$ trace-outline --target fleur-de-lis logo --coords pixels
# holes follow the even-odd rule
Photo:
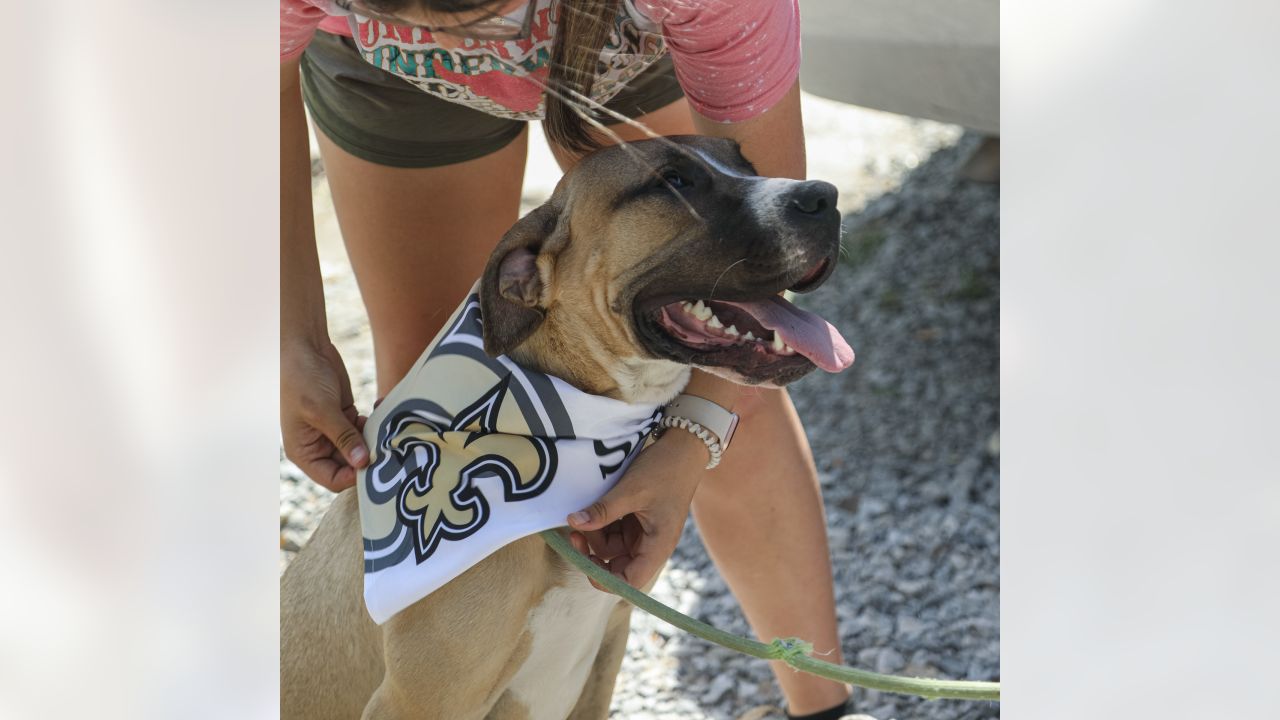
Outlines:
[[[507,375],[484,395],[445,424],[413,411],[391,419],[389,426],[395,429],[385,447],[392,456],[387,471],[404,473],[404,482],[395,501],[399,519],[410,528],[417,561],[421,563],[433,555],[441,540],[460,540],[477,532],[489,520],[490,505],[476,485],[477,479],[498,478],[507,503],[536,497],[548,488],[556,470],[557,455],[553,440],[498,432],[497,423],[511,377]]]

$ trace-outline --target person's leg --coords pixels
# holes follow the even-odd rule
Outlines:
[[[836,664],[843,663],[836,618],[823,502],[811,452],[798,417],[785,390],[761,390],[749,418],[741,423],[721,464],[700,483],[693,500],[693,517],[710,555],[740,603],[755,635],[765,643],[775,638],[798,637],[812,642],[820,658]],[[788,712],[795,716],[813,713],[840,704],[850,693],[844,685],[793,670],[777,661],[770,664],[787,700]]]
[[[516,140],[491,154],[467,162],[428,168],[397,168],[362,160],[339,147],[322,132],[316,132],[339,224],[368,314],[374,343],[379,397],[385,395],[407,372],[479,276],[488,257],[500,238],[517,220],[526,155],[528,130],[524,129]]]
[[[432,96],[363,60],[351,39],[318,31],[301,60],[303,92],[315,128],[338,221],[370,321],[374,345],[379,397],[385,395],[413,364],[479,276],[492,249],[517,218],[527,145],[526,124],[496,117]]]
[[[757,637],[767,642],[777,637],[799,637],[812,642],[824,661],[842,663],[823,504],[814,464],[804,431],[785,390],[752,390],[743,391],[748,399],[737,408],[744,419],[723,462],[702,481],[693,500],[693,516],[710,555],[739,602]],[[846,685],[794,671],[781,662],[772,662],[772,668],[786,699],[790,715],[806,715],[837,706],[850,696]],[[659,135],[695,134],[687,101],[682,99],[636,119]],[[645,132],[624,123],[609,126],[624,142],[645,139]],[[552,150],[563,169],[569,167],[577,158],[553,146]]]

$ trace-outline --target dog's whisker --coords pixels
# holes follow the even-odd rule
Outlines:
[[[735,266],[747,260],[745,256],[732,263],[721,272],[713,284],[711,291],[708,297],[708,300],[713,299],[715,291],[720,281],[725,275],[730,270]]]

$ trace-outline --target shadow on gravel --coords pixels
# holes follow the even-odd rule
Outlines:
[[[879,672],[985,680],[999,679],[999,186],[964,180],[959,172],[982,138],[967,134],[955,145],[938,151],[909,175],[899,190],[872,201],[863,211],[846,216],[842,266],[824,287],[798,301],[838,325],[858,354],[853,368],[840,375],[813,374],[791,389],[813,447],[826,503],[844,662]],[[734,718],[760,704],[782,705],[767,665],[675,632],[663,632],[666,654],[676,661],[680,690],[713,718]],[[664,576],[694,616],[734,633],[751,634],[735,602],[709,562],[691,523]],[[900,696],[856,691],[855,709],[879,718],[997,718],[998,705],[949,701],[925,702]]]

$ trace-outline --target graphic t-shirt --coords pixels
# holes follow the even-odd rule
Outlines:
[[[692,107],[703,116],[722,122],[742,121],[765,112],[786,94],[798,74],[800,52],[798,0],[623,0],[601,57],[591,99],[602,104],[622,90],[626,83],[667,52],[672,53],[678,78]],[[497,116],[520,120],[538,120],[545,116],[544,86],[548,77],[559,4],[556,0],[535,0],[530,37],[511,41],[465,40],[457,49],[444,48],[422,29],[384,23],[347,12],[331,0],[281,0],[281,61],[299,57],[317,30],[353,37],[363,60],[401,77],[428,93]]]

